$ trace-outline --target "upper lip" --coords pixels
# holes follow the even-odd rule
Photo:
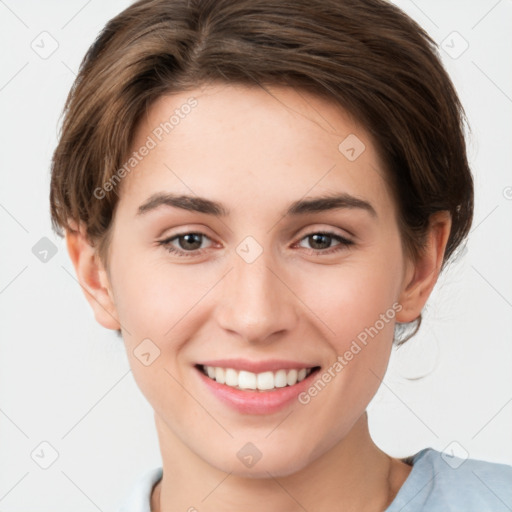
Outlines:
[[[276,371],[282,369],[291,369],[314,368],[316,365],[297,361],[273,359],[261,361],[255,361],[237,358],[238,359],[222,359],[203,361],[196,364],[198,365],[216,367],[229,368],[248,371],[254,373],[261,373],[267,371]]]

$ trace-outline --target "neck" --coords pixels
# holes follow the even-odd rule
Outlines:
[[[388,507],[412,468],[397,459],[390,458],[373,443],[368,430],[366,411],[356,422],[347,436],[330,450],[298,471],[283,477],[274,477],[268,472],[269,478],[248,478],[219,470],[198,457],[174,436],[163,422],[155,415],[163,459],[163,476],[152,492],[151,512],[165,512],[172,510],[211,512],[258,511],[262,509],[262,495],[265,509],[292,512],[299,510],[316,510],[321,512],[333,510],[354,511],[381,511]]]

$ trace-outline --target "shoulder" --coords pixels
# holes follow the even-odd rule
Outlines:
[[[394,512],[399,510],[403,512],[431,512],[439,510],[446,512],[504,512],[512,510],[512,466],[468,458],[463,458],[440,452],[431,448],[425,448],[415,455],[403,460],[413,464],[413,468],[407,479],[386,512]]]
[[[151,512],[150,502],[152,489],[162,477],[163,473],[163,467],[155,467],[141,474],[135,484],[131,489],[129,493],[122,502],[121,506],[118,508],[118,512]]]

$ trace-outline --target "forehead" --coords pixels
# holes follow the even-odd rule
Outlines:
[[[338,191],[372,199],[378,209],[393,209],[382,163],[367,130],[342,109],[329,100],[287,87],[262,88],[228,84],[215,84],[199,89],[161,97],[152,104],[137,126],[130,153],[139,153],[132,168],[122,182],[121,202],[140,202],[154,192],[164,190],[215,198],[231,205],[261,206],[261,199],[265,199],[265,206],[287,200],[292,201],[304,196]]]

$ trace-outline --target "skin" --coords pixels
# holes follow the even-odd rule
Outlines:
[[[395,321],[408,323],[418,317],[438,277],[451,225],[447,211],[432,215],[426,250],[416,262],[404,255],[395,206],[378,153],[367,131],[350,116],[326,100],[285,87],[260,88],[211,83],[208,87],[157,99],[138,126],[132,149],[141,147],[154,129],[193,95],[199,103],[122,181],[114,221],[108,261],[104,266],[85,236],[82,224],[67,234],[68,250],[81,285],[99,323],[109,329],[121,329],[134,378],[154,410],[163,463],[163,478],[154,488],[151,501],[152,511],[185,510],[215,511],[310,510],[382,511],[390,504],[412,468],[378,449],[369,435],[366,407],[377,391],[389,361]],[[307,406],[297,402],[271,415],[242,414],[223,404],[206,389],[193,366],[199,360],[238,357],[257,360],[273,358],[299,360],[328,369],[366,326],[372,326],[394,303],[403,307]],[[195,195],[221,202],[232,211],[225,219],[166,206],[139,216],[137,210],[153,193],[162,191]],[[292,201],[342,191],[372,203],[376,217],[361,208],[339,209],[295,217],[282,215]],[[157,241],[197,231],[205,235],[195,255],[183,258],[170,253]],[[355,161],[349,161],[337,148],[348,134],[355,134],[367,147]],[[134,356],[134,349],[147,337],[160,349],[160,356],[147,367]],[[264,250],[254,262],[248,264],[235,249],[250,234]],[[251,469],[244,466],[236,454],[248,441],[257,446],[263,456]],[[355,242],[350,246],[341,246],[335,238],[316,246],[308,235],[328,230]],[[176,237],[170,245],[185,252],[189,246]]]

